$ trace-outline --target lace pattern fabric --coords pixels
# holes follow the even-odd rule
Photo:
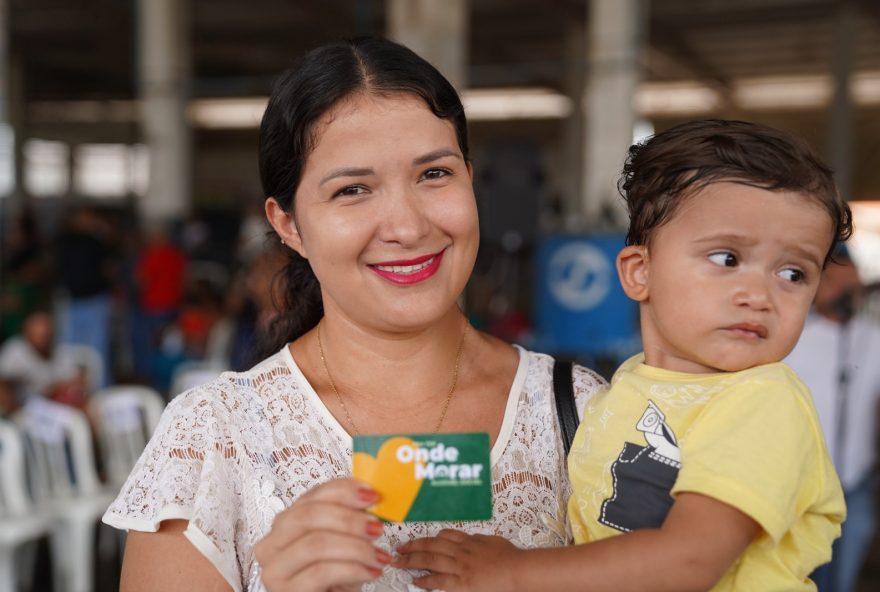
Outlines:
[[[155,532],[163,519],[188,519],[187,537],[211,561],[236,592],[263,590],[253,552],[254,544],[269,532],[274,517],[312,487],[332,479],[350,476],[351,438],[327,410],[285,349],[244,373],[225,373],[214,381],[181,394],[169,404],[152,439],[103,520],[114,527]],[[553,399],[551,357],[520,350],[520,362],[500,434],[492,450],[494,517],[487,521],[452,523],[420,523],[388,524],[377,545],[390,552],[405,541],[435,534],[443,528],[503,536],[522,548],[564,545],[570,538],[565,514],[569,485]],[[574,372],[576,403],[581,414],[587,400],[606,386],[603,378],[577,365]],[[411,573],[387,567],[382,577],[362,589],[376,592],[414,590]]]

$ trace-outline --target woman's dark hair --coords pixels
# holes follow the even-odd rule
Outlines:
[[[713,182],[728,181],[752,186],[772,191],[789,191],[801,193],[825,209],[832,221],[833,238],[826,262],[838,244],[847,240],[853,231],[850,207],[840,195],[833,180],[832,171],[818,158],[804,141],[778,129],[759,124],[741,121],[709,119],[684,123],[657,134],[645,142],[630,147],[619,185],[620,192],[626,201],[630,217],[630,224],[626,240],[627,245],[648,245],[652,234],[670,219],[681,205],[698,190]]]
[[[286,212],[293,214],[295,197],[307,158],[317,143],[315,127],[321,117],[341,101],[358,93],[381,95],[408,94],[420,97],[436,116],[453,123],[459,147],[465,160],[469,159],[467,125],[463,107],[456,91],[437,69],[406,47],[385,39],[361,37],[324,45],[305,54],[294,67],[282,74],[275,84],[260,126],[259,166],[264,195],[275,199]],[[315,326],[324,315],[319,283],[308,262],[292,249],[288,249],[289,260],[281,275],[283,300],[279,304],[280,314],[263,341],[261,355],[273,353],[285,343],[294,340]]]

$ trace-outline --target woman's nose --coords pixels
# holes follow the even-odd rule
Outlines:
[[[383,208],[383,219],[380,225],[379,239],[388,242],[395,242],[405,245],[414,244],[427,235],[430,230],[430,222],[425,210],[425,206],[417,193],[410,189],[399,189],[393,195],[388,197],[385,208]]]

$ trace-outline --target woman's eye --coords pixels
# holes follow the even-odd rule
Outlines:
[[[798,269],[792,268],[787,268],[779,272],[779,276],[783,279],[794,283],[798,283],[804,280],[805,276],[804,272]]]
[[[433,180],[442,178],[447,176],[452,173],[448,169],[440,168],[431,168],[426,171],[422,174],[422,178],[429,180]]]
[[[724,267],[733,267],[737,265],[737,258],[733,253],[726,251],[711,253],[708,257],[710,261],[717,265]]]
[[[339,196],[356,196],[366,192],[366,189],[361,186],[354,185],[350,186],[347,186],[337,191],[334,195],[334,197]]]

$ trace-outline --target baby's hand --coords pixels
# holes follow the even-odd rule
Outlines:
[[[413,540],[397,548],[399,555],[393,565],[398,568],[429,570],[430,574],[416,579],[415,583],[423,588],[445,590],[449,592],[459,592],[476,591],[485,592],[500,591],[504,592],[514,588],[513,568],[516,564],[516,558],[522,551],[500,536],[470,535],[454,530],[441,530],[437,537]]]

